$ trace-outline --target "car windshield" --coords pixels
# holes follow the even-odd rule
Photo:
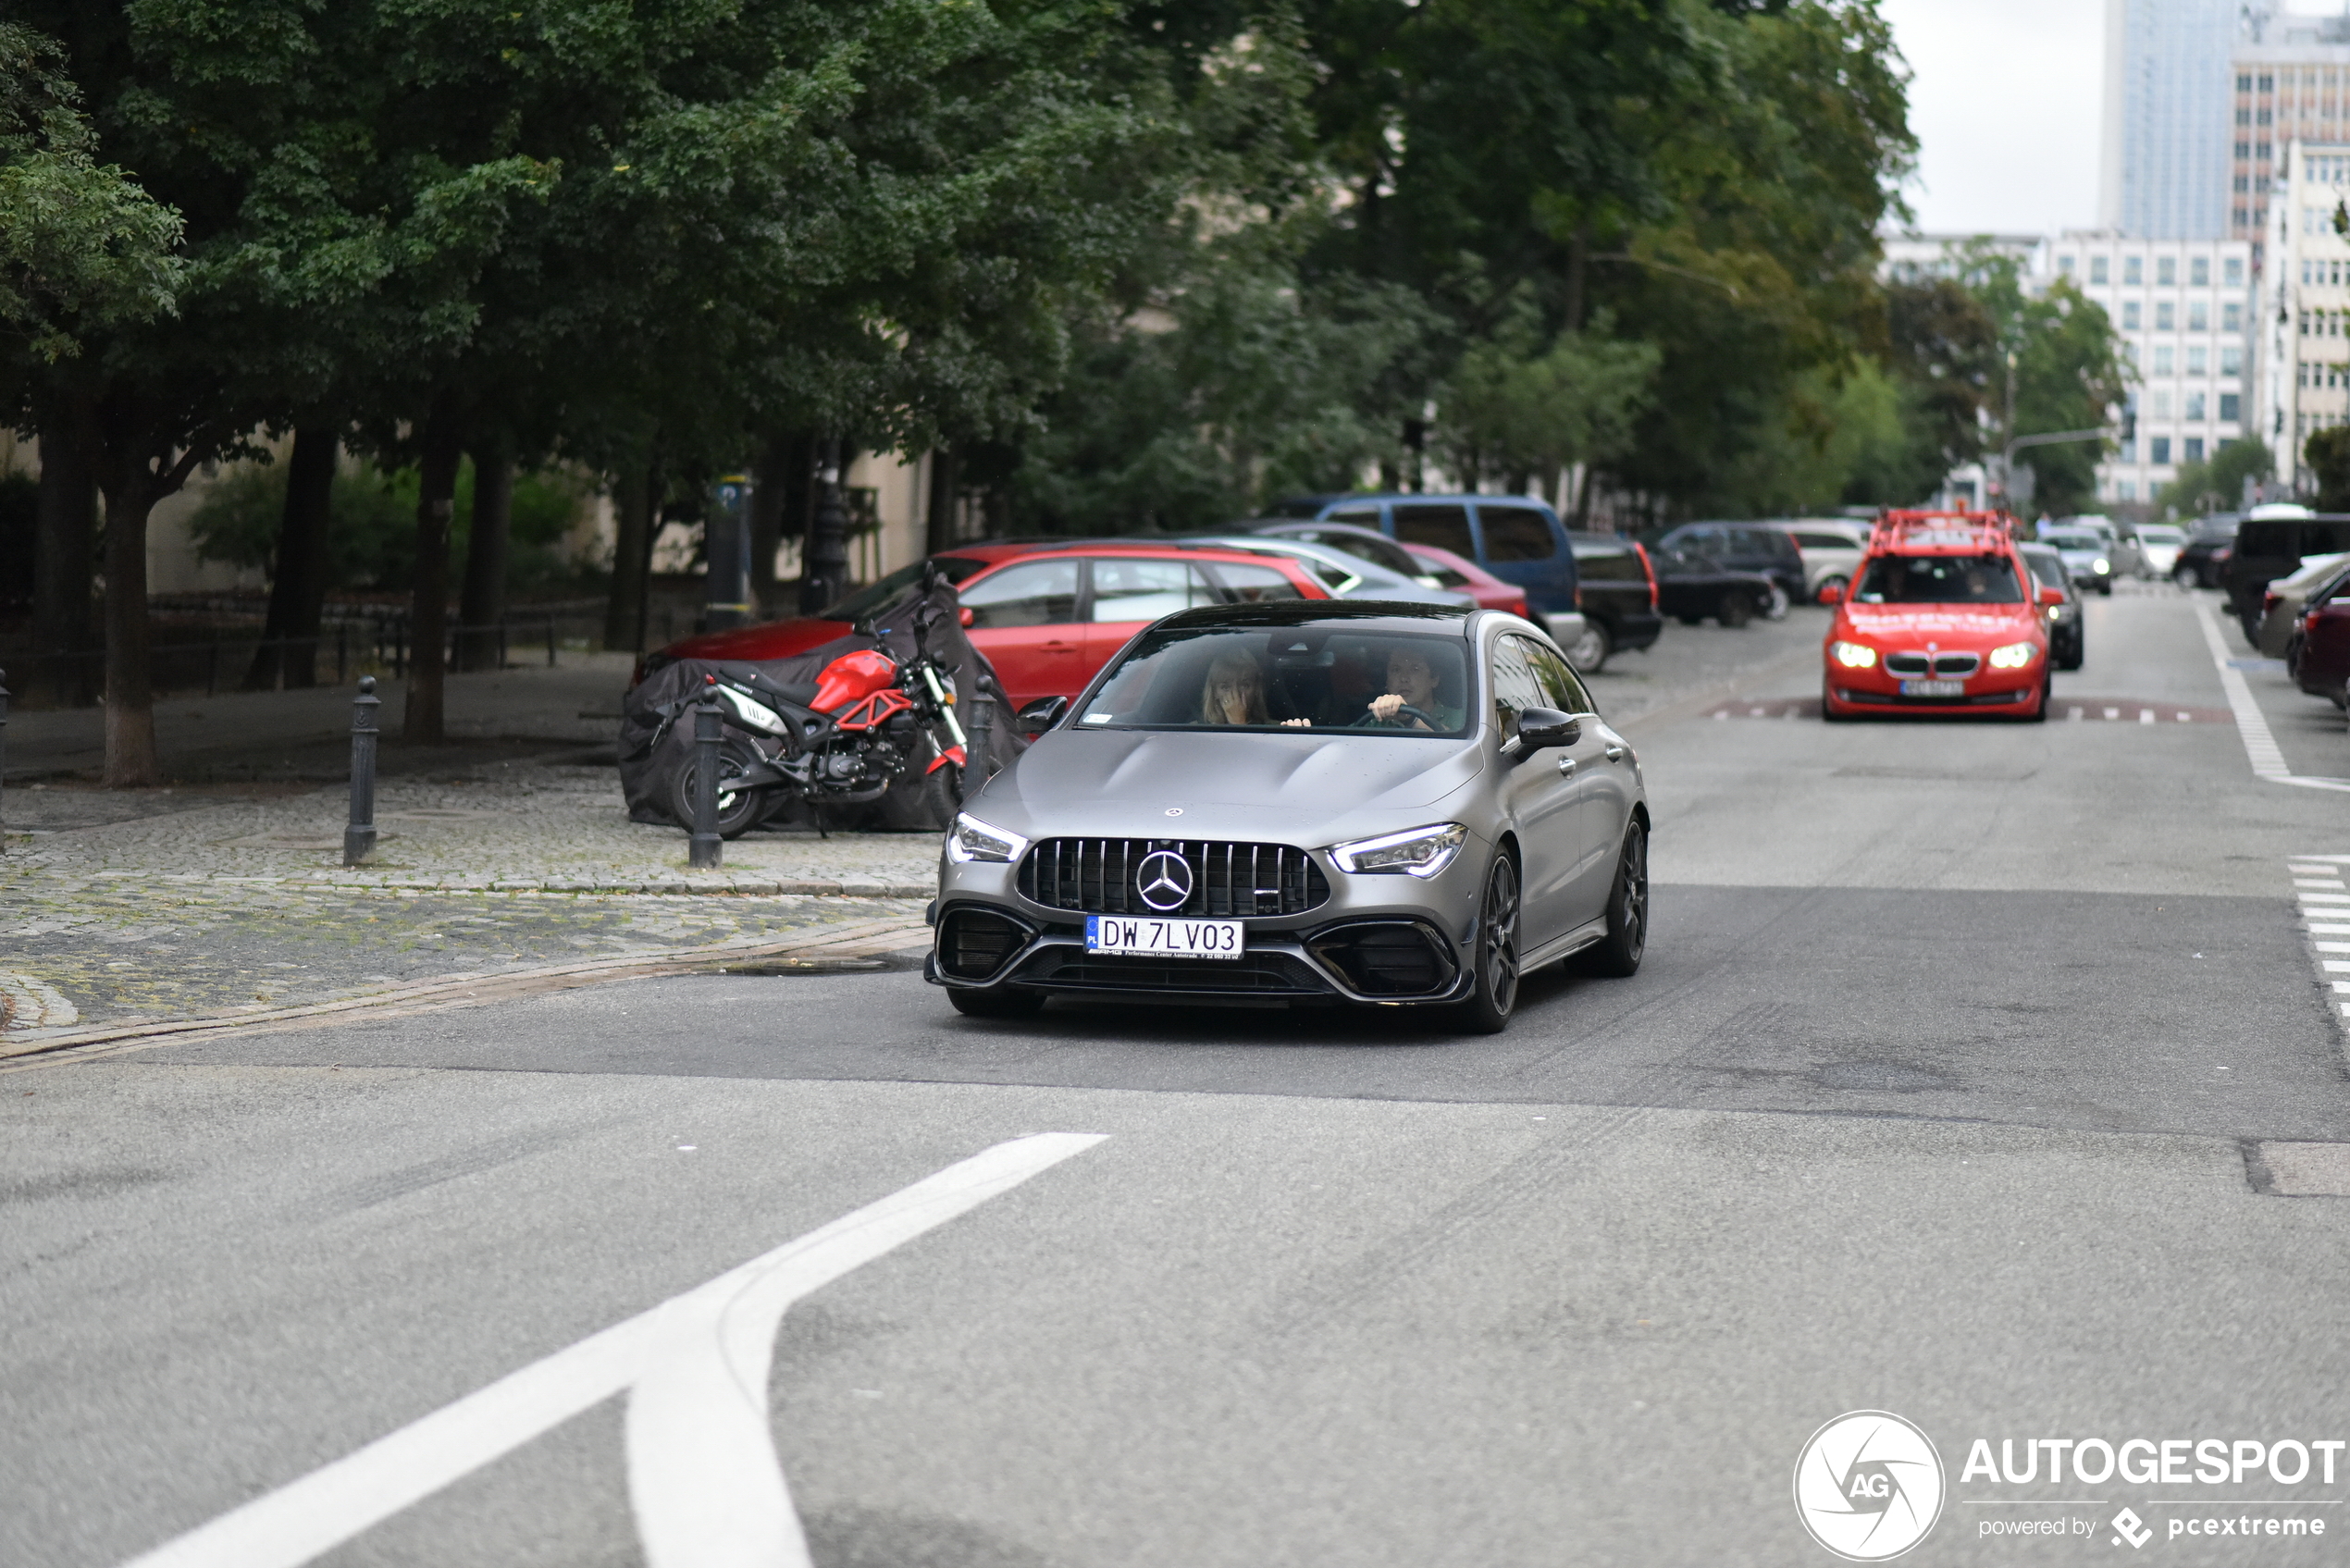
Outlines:
[[[2178,528],[2162,525],[2142,525],[2138,530],[2138,538],[2144,543],[2161,545],[2171,545],[2184,543],[2185,535]]]
[[[2050,553],[2032,551],[2020,552],[2036,580],[2046,586],[2062,588],[2066,584],[2066,572],[2060,558]]]
[[[898,599],[918,582],[924,563],[918,562],[889,574],[821,612],[823,619],[853,623],[861,620]],[[983,569],[988,563],[983,561],[951,556],[935,557],[940,573],[951,583],[959,585]]]
[[[1309,624],[1290,628],[1166,627],[1144,634],[1106,674],[1077,722],[1077,728],[1337,729],[1370,734],[1457,737],[1467,732],[1471,706],[1466,642],[1456,637],[1362,631],[1344,626]]]
[[[1976,556],[1934,555],[1876,557],[1870,564],[1856,599],[1866,604],[2011,604],[2023,602],[2022,588],[2009,559],[2000,553]]]

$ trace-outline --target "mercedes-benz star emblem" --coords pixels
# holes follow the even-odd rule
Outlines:
[[[1171,851],[1157,851],[1147,856],[1139,868],[1137,879],[1138,891],[1144,903],[1156,911],[1166,912],[1180,908],[1189,900],[1193,891],[1194,880],[1192,869],[1181,855]]]

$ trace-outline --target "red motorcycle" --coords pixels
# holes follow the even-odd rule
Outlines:
[[[891,827],[945,827],[959,809],[968,742],[954,710],[953,675],[927,652],[927,636],[942,612],[926,599],[913,611],[914,656],[901,662],[883,646],[842,655],[824,667],[813,685],[781,684],[753,669],[707,674],[725,715],[717,778],[718,832],[732,840],[798,799],[821,813],[822,807],[878,803]],[[689,746],[670,784],[674,820],[691,827],[696,750]],[[690,723],[692,703],[686,700],[668,722]],[[918,771],[920,783],[913,788],[898,787]]]

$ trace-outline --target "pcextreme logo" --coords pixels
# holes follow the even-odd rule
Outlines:
[[[1945,1475],[1937,1451],[1923,1431],[1901,1416],[1880,1411],[1858,1411],[1838,1416],[1820,1427],[1803,1447],[1795,1469],[1794,1496],[1799,1516],[1814,1540],[1830,1553],[1851,1562],[1874,1562],[1899,1557],[1923,1539],[1938,1519],[1945,1500]]]

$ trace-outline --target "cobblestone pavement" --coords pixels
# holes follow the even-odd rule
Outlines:
[[[129,796],[54,785],[8,790],[6,857],[0,860],[0,1005],[8,1039],[23,1042],[65,1027],[197,1016],[339,999],[415,981],[728,942],[774,941],[822,926],[918,916],[934,886],[934,834],[758,834],[728,846],[723,871],[688,871],[681,832],[627,822],[611,767],[495,763],[464,772],[383,781],[377,817],[384,835],[376,863],[352,871],[340,868],[344,792],[283,786]]]

